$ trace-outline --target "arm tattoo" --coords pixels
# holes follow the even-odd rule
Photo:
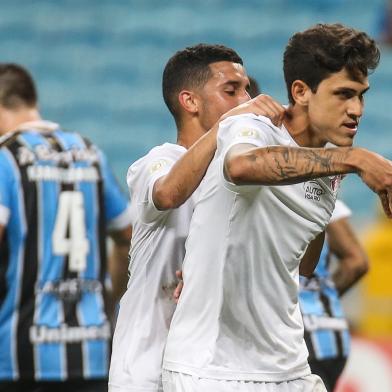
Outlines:
[[[274,146],[252,150],[246,155],[250,165],[250,178],[257,179],[266,184],[290,184],[328,175],[341,174],[347,172],[347,168],[344,164],[353,148],[305,148]]]

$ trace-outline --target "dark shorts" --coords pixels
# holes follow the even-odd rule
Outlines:
[[[49,382],[24,381],[4,382],[0,382],[0,392],[108,392],[108,380],[79,380],[77,381]]]
[[[345,366],[347,359],[346,357],[339,357],[337,358],[328,359],[322,360],[309,360],[309,363],[312,373],[318,375],[323,381],[325,385],[328,392],[333,392],[336,385],[337,381],[343,370]]]

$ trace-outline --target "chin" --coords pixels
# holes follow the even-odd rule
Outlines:
[[[344,140],[340,143],[335,144],[340,147],[352,147],[353,143],[353,139],[348,139],[350,140]]]

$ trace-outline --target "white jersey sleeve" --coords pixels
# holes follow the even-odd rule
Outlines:
[[[229,150],[235,145],[240,144],[251,144],[257,147],[261,147],[269,145],[271,142],[270,136],[272,123],[266,117],[249,114],[244,115],[239,115],[230,117],[226,119],[221,123],[218,134],[217,149],[218,154],[220,154],[224,157]]]
[[[239,186],[234,184],[227,180],[224,174],[224,162],[226,155],[233,146],[240,144],[252,145],[255,147],[263,147],[275,145],[290,144],[290,141],[287,137],[287,133],[282,132],[280,128],[275,127],[267,117],[250,114],[244,114],[230,117],[222,122],[219,129],[217,143],[217,155],[221,160],[221,167],[222,179],[226,187],[235,192],[241,193],[251,191],[260,187],[260,185]]]
[[[153,191],[155,182],[160,178],[168,173],[173,165],[186,150],[180,146],[167,143],[153,149],[145,156],[129,167],[127,175],[127,182],[132,199],[133,208],[141,221],[146,224],[151,224],[167,214],[167,211],[159,210],[155,205],[153,199]]]

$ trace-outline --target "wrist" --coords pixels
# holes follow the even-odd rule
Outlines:
[[[360,173],[362,169],[362,166],[365,160],[365,158],[368,152],[366,149],[358,147],[353,147],[348,150],[348,151],[346,159],[343,161],[347,166],[349,170],[348,172],[351,172]]]

